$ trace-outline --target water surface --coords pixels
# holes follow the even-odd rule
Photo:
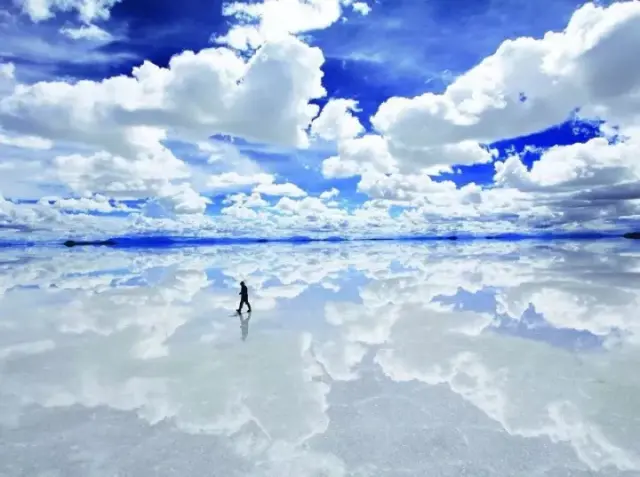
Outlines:
[[[0,250],[0,475],[5,476],[327,476],[640,476],[640,315],[640,250],[633,242],[604,241],[429,243],[281,244],[142,250],[37,248]],[[241,319],[232,312],[238,305],[239,280],[246,280],[254,313]]]

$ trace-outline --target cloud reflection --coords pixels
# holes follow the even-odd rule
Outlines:
[[[211,472],[211,458],[225,475],[306,476],[423,475],[427,470],[453,476],[463,468],[475,475],[631,475],[640,470],[640,425],[635,397],[640,388],[640,379],[633,370],[639,359],[640,322],[636,318],[640,295],[640,253],[625,241],[600,242],[411,244],[407,243],[243,246],[148,251],[28,249],[0,250],[0,431],[0,462],[11,462],[7,476],[56,472],[66,475],[108,475],[132,472],[151,459],[155,475]],[[248,282],[253,311],[249,325],[235,315],[240,280]],[[117,459],[120,440],[132,439],[131,459]],[[64,445],[41,437],[53,433],[65,436]],[[177,454],[160,450],[173,441]],[[54,461],[46,457],[53,447],[60,458]]]

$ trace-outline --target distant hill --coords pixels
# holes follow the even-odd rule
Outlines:
[[[106,240],[84,241],[67,240],[63,244],[68,247],[81,246],[113,246],[117,245],[116,241],[112,239],[108,239]]]

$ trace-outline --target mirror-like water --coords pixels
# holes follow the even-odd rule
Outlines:
[[[640,248],[625,241],[598,242],[496,243],[279,245],[143,251],[103,249],[0,251],[0,475],[5,476],[359,476],[638,476],[640,464]],[[242,318],[234,314],[241,280],[247,282],[253,313]]]

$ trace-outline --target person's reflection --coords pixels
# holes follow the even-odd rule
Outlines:
[[[242,341],[245,341],[248,335],[249,327],[249,323],[251,316],[251,312],[248,312],[246,318],[243,318],[243,315],[239,312],[237,312],[238,317],[239,315],[241,329],[242,339]]]

